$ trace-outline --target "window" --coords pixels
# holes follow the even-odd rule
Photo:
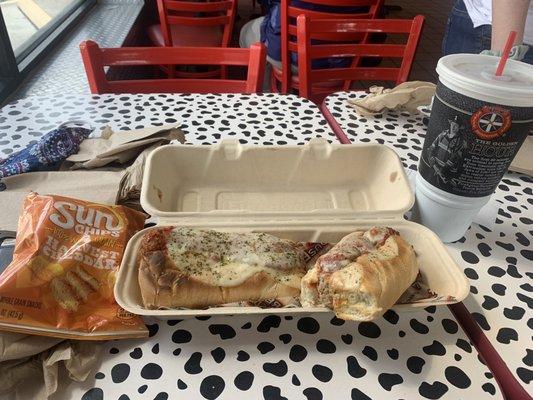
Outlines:
[[[28,72],[48,47],[53,45],[67,28],[77,21],[80,16],[94,4],[97,0],[0,0],[0,60],[0,102],[7,96]]]

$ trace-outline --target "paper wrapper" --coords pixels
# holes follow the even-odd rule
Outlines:
[[[121,179],[116,203],[122,205],[141,211],[142,211],[140,204],[140,195],[143,177],[145,163],[148,156],[151,152],[162,145],[162,143],[158,143],[155,145],[151,146],[143,151],[136,159],[126,170]]]
[[[348,106],[355,109],[357,113],[366,116],[370,116],[381,113],[387,110],[406,110],[413,113],[417,112],[419,106],[430,104],[431,100],[435,93],[436,85],[430,82],[415,81],[411,82],[406,82],[399,85],[392,89],[387,89],[377,86],[373,86],[369,89],[369,93],[365,98],[354,100],[348,100]]]
[[[0,215],[0,230],[17,231],[18,218],[24,199],[30,192],[49,193],[87,200],[101,204],[115,205],[120,183],[124,173],[123,171],[74,171],[64,172],[60,171],[46,172],[33,172],[14,176],[3,179],[7,189],[0,193],[0,201],[2,208]]]
[[[123,164],[133,159],[147,147],[151,146],[157,143],[168,143],[172,141],[185,142],[185,137],[178,125],[175,124],[128,131],[122,131],[114,132],[108,127],[104,128],[99,138],[90,138],[83,141],[80,146],[79,152],[68,157],[66,160],[75,164],[70,167],[73,169],[82,168],[89,169],[96,168],[116,162]]]
[[[102,346],[100,342],[63,341],[59,339],[11,333],[1,333],[0,338],[0,395],[13,394],[15,399],[20,400],[32,399],[37,400],[46,400],[56,392],[61,383],[65,383],[65,377],[71,380],[80,382],[86,380],[96,363]]]

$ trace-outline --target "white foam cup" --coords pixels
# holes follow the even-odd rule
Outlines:
[[[456,54],[442,57],[437,66],[439,81],[433,104],[416,180],[416,204],[413,210],[413,218],[431,229],[445,242],[452,242],[462,237],[479,211],[488,201],[533,126],[533,66],[509,59],[501,78],[494,75],[499,59],[493,56],[470,54]]]

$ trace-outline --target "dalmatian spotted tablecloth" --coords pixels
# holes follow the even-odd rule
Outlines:
[[[500,205],[492,227],[473,224],[464,237],[457,242],[447,246],[449,250],[470,280],[471,294],[464,303],[488,338],[521,385],[533,396],[533,347],[532,343],[533,317],[532,311],[533,305],[533,178],[513,172],[506,174],[493,196]],[[392,147],[400,156],[405,167],[416,170],[425,135],[425,127],[422,114],[412,115],[405,113],[392,112],[372,118],[358,116],[353,109],[347,107],[346,100],[364,95],[360,93],[341,93],[328,96],[325,105],[338,125],[352,142],[378,142]]]
[[[253,95],[216,94],[210,95],[186,94],[161,94],[155,95],[133,94],[123,95],[70,95],[29,97],[4,106],[0,115],[0,158],[25,147],[46,132],[69,120],[88,122],[94,128],[99,130],[107,125],[114,130],[140,129],[147,126],[169,124],[180,122],[189,144],[215,144],[222,138],[238,139],[242,143],[253,143],[267,145],[303,144],[313,137],[325,137],[331,142],[337,141],[327,123],[313,103],[295,96],[281,96],[273,94]]]
[[[503,398],[494,378],[447,307],[429,307],[412,312],[398,313],[391,311],[373,323],[360,324],[336,319],[331,314],[205,317],[170,321],[147,320],[150,331],[149,340],[110,341],[106,344],[97,369],[84,384],[71,384],[58,398],[91,400],[106,399],[233,399],[238,398],[275,400],[286,399],[425,399]],[[269,94],[260,96],[212,95],[150,95],[37,97],[21,100],[4,108],[0,114],[0,152],[7,154],[25,145],[56,125],[70,118],[88,121],[98,127],[109,124],[114,128],[136,128],[158,123],[181,121],[189,143],[215,143],[223,137],[234,137],[252,144],[301,144],[313,137],[320,136],[337,141],[316,105],[296,97]]]

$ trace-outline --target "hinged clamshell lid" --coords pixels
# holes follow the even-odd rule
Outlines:
[[[141,194],[141,205],[149,213],[163,222],[186,224],[197,224],[207,221],[225,223],[238,220],[257,221],[359,220],[369,218],[398,219],[414,204],[414,197],[399,159],[394,151],[383,145],[371,144],[344,145],[330,144],[322,139],[314,139],[304,146],[255,146],[243,145],[233,140],[224,140],[214,146],[167,145],[154,150],[147,159]]]

